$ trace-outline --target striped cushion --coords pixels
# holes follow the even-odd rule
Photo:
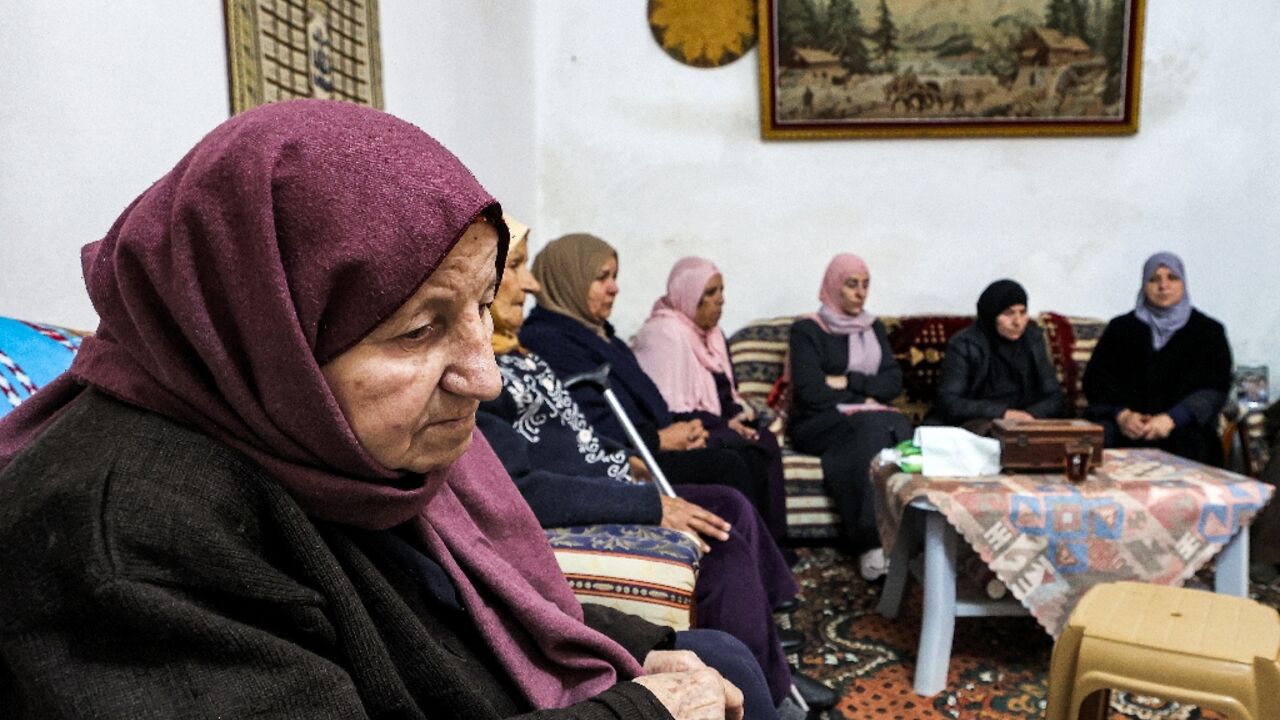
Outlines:
[[[699,546],[693,539],[677,531],[654,526],[620,525],[597,525],[548,529],[546,534],[561,568],[580,602],[605,605],[678,630],[689,629],[692,623],[693,595],[700,557]]]
[[[84,333],[60,327],[0,317],[0,417],[5,415],[40,388],[49,383],[69,367],[80,344]]]
[[[890,317],[882,316],[894,354],[906,376],[904,392],[893,403],[916,423],[926,415],[935,396],[938,373],[949,337],[972,322],[972,317],[937,315]],[[785,316],[754,321],[728,338],[738,392],[758,409],[765,409],[767,396],[784,369],[790,327],[797,317]],[[819,458],[796,453],[786,448],[785,427],[777,434],[784,447],[783,458],[789,538],[804,540],[823,540],[838,537],[838,517],[824,486]],[[1082,412],[1085,402],[1080,385],[1087,362],[1106,324],[1104,320],[1044,313],[1036,319],[1044,331],[1051,358],[1066,391],[1068,406]]]

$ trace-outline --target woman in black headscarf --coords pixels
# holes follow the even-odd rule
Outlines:
[[[1231,383],[1232,355],[1223,325],[1192,307],[1182,260],[1170,252],[1159,252],[1147,259],[1134,310],[1112,319],[1099,340],[1083,378],[1083,390],[1089,401],[1087,415],[1104,426],[1108,447],[1152,446],[1197,461],[1219,466],[1224,462],[1216,423]]]
[[[1026,420],[1061,416],[1064,408],[1064,394],[1048,356],[1042,330],[1028,319],[1026,290],[1014,280],[1004,279],[990,284],[978,298],[976,323],[958,333],[950,340],[942,365],[938,396],[929,421],[942,424],[959,425],[979,434],[987,434],[994,419]]]

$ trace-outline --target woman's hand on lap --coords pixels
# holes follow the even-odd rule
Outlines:
[[[704,553],[709,552],[710,548],[700,537],[704,536],[723,541],[728,539],[731,526],[726,520],[706,509],[678,497],[669,497],[665,495],[661,497],[663,511],[661,526],[671,529],[694,534],[698,539]]]
[[[743,716],[743,697],[741,691],[712,668],[705,668],[693,671],[653,674],[636,678],[634,682],[643,686],[654,694],[676,720],[740,720]]]

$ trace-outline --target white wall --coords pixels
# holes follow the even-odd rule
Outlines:
[[[1280,97],[1270,79],[1280,74],[1274,39],[1280,32],[1280,3],[1247,0],[1209,11],[1197,3],[1149,2],[1140,133],[1130,138],[764,142],[759,138],[757,53],[722,68],[705,70],[677,64],[654,43],[646,24],[644,4],[565,0],[538,6],[538,205],[535,245],[570,231],[593,231],[620,248],[622,293],[614,319],[623,335],[633,332],[663,288],[671,263],[686,253],[715,259],[726,276],[728,301],[724,326],[730,332],[752,318],[814,309],[818,280],[831,254],[854,251],[868,259],[874,280],[869,309],[887,314],[930,311],[970,312],[982,287],[999,276],[1014,276],[1028,287],[1033,309],[1106,317],[1132,308],[1143,259],[1156,249],[1173,249],[1187,261],[1189,289],[1197,305],[1225,322],[1240,362],[1267,362],[1280,373],[1280,308],[1269,288],[1280,264],[1280,144],[1276,142]]]
[[[6,6],[0,29],[0,64],[11,70],[0,74],[0,314],[93,329],[98,321],[84,290],[78,255],[81,244],[101,238],[126,205],[170,168],[204,134],[229,116],[222,1],[131,0],[125,13],[120,4],[101,0],[43,0]],[[461,157],[487,187],[516,212],[533,213],[533,84],[532,5],[485,1],[384,0],[380,3],[384,64],[384,92],[388,110],[425,128]]]
[[[1142,258],[1162,246],[1183,253],[1195,302],[1227,323],[1240,362],[1268,362],[1280,372],[1280,306],[1269,297],[1269,281],[1280,266],[1280,147],[1276,142],[1280,97],[1270,80],[1280,68],[1271,40],[1280,35],[1280,5],[1244,0],[1219,13],[1189,3],[1150,3],[1141,132],[1133,138],[892,141],[762,142],[759,135],[756,53],[722,69],[700,70],[675,63],[654,44],[642,4],[573,0],[539,3],[490,0],[381,0],[387,109],[424,127],[457,153],[508,208],[534,225],[536,244],[571,230],[595,231],[621,248],[624,294],[615,317],[622,333],[633,332],[662,287],[670,263],[683,254],[702,253],[719,262],[730,286],[725,326],[732,330],[752,317],[810,309],[824,262],[837,250],[866,255],[876,278],[871,308],[882,312],[967,311],[988,280],[1011,274],[1029,287],[1034,308],[1109,317],[1131,305]],[[97,323],[80,281],[78,247],[103,235],[120,210],[228,113],[221,2],[134,1],[127,14],[104,0],[47,0],[8,7],[0,31],[0,61],[14,70],[0,77],[0,314],[89,327]]]
[[[0,29],[0,86],[0,314],[85,328],[96,327],[96,318],[84,289],[78,255],[80,245],[102,238],[122,209],[173,165],[201,136],[228,115],[227,71],[223,46],[221,2],[130,2],[128,13],[108,0],[44,0],[38,3],[8,3]]]
[[[380,0],[386,110],[418,125],[454,152],[506,209],[520,217],[531,217],[535,209],[533,166],[535,154],[534,73],[533,3],[497,0]]]

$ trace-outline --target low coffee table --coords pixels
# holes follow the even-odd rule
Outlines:
[[[874,471],[880,533],[891,564],[878,611],[896,618],[905,589],[912,556],[924,544],[923,614],[914,690],[921,695],[933,695],[945,688],[955,617],[1032,615],[1055,638],[1080,597],[1095,584],[1125,579],[1179,586],[1216,554],[1215,590],[1245,597],[1248,587],[1248,532],[1241,532],[1271,497],[1272,489],[1264,483],[1152,449],[1108,450],[1102,465],[1086,484],[1070,484],[1062,474],[1025,474],[959,478],[926,477],[899,472],[893,466]],[[957,594],[956,555],[959,536],[964,538],[1014,597],[999,601]]]

